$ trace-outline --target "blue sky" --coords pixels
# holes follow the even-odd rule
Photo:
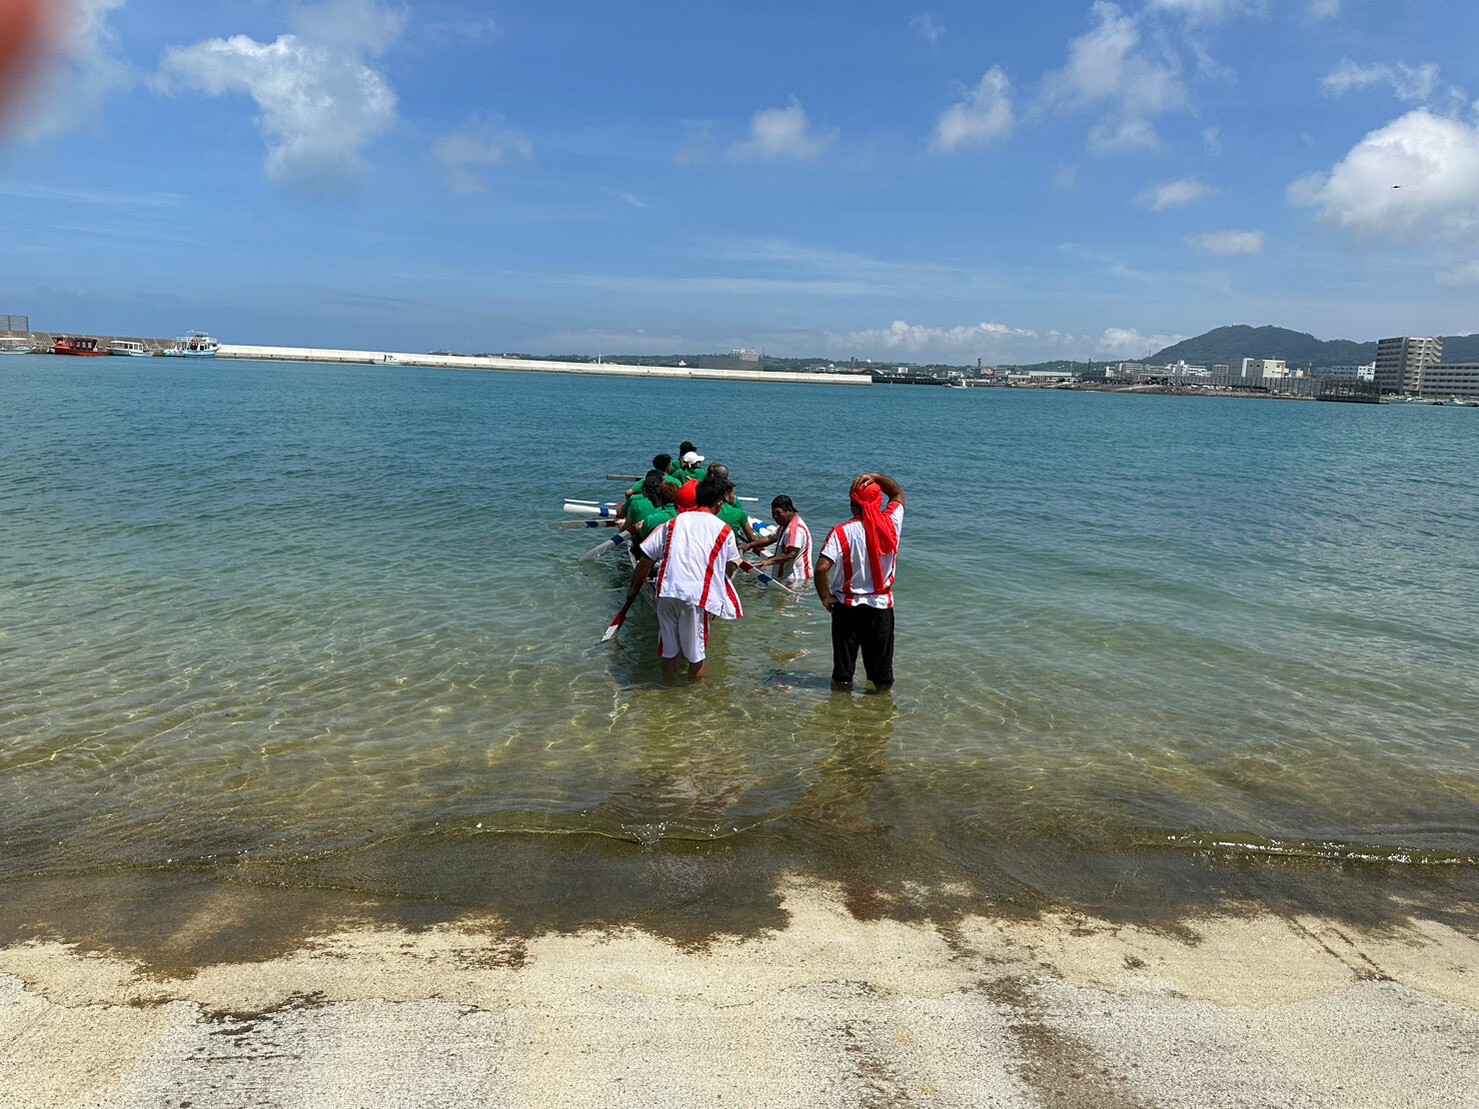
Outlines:
[[[199,326],[230,342],[393,349],[609,354],[763,349],[769,354],[966,363],[1133,357],[1225,323],[1276,324],[1334,339],[1479,332],[1479,7],[1470,0],[1046,0],[1034,4],[837,2],[471,3],[458,0],[62,0],[57,55],[5,121],[0,156],[0,312],[29,313],[34,328],[168,337]]]

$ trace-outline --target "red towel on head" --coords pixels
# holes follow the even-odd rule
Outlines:
[[[898,542],[897,529],[893,521],[882,509],[883,489],[875,483],[870,481],[853,487],[851,497],[855,515],[862,523],[868,550],[874,590],[881,593],[885,588],[885,580],[882,569],[881,560],[884,556],[896,554]]]

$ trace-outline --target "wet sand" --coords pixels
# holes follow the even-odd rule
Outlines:
[[[1479,944],[1474,930],[1421,913],[1366,931],[1344,920],[1244,906],[1152,926],[1059,911],[1012,918],[972,911],[946,921],[859,917],[836,884],[794,877],[779,888],[779,912],[759,928],[687,944],[631,925],[554,930],[518,937],[495,915],[417,925],[342,924],[278,950],[187,963],[169,958],[170,946],[202,952],[202,937],[234,927],[226,900],[158,939],[159,958],[9,931],[0,954],[0,1087],[11,1107],[213,1107],[723,1105],[806,1106],[1470,1106],[1479,1083]]]

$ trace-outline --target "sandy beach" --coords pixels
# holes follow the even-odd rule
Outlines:
[[[419,929],[346,925],[262,960],[214,962],[174,973],[148,960],[36,938],[0,949],[0,1078],[15,1109],[190,1107],[729,1105],[800,1106],[1472,1106],[1479,1073],[1479,945],[1472,932],[1420,917],[1364,935],[1347,923],[1252,909],[1148,929],[1065,914],[1010,920],[971,915],[948,924],[857,919],[830,886],[795,879],[783,890],[784,924],[755,934],[688,946],[629,927],[511,937],[494,918]]]

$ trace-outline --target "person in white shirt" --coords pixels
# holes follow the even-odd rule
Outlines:
[[[705,676],[710,617],[739,620],[744,613],[731,579],[741,560],[732,529],[715,515],[724,497],[723,483],[706,481],[698,484],[696,511],[683,512],[651,534],[640,546],[641,556],[634,572],[628,599],[636,596],[655,567],[662,667],[665,677],[676,677],[680,653],[689,662],[689,678],[701,681]]]
[[[833,665],[832,684],[836,690],[852,690],[857,658],[861,649],[866,676],[880,693],[893,686],[894,610],[893,588],[905,503],[904,491],[898,483],[884,474],[866,473],[855,480],[849,492],[854,517],[830,530],[815,569],[816,590],[832,618]],[[885,509],[882,503],[886,495],[890,503]]]
[[[813,570],[812,538],[808,527],[788,495],[777,495],[772,502],[772,516],[778,527],[771,536],[740,545],[742,550],[758,551],[774,543],[773,556],[755,563],[756,569],[774,568],[771,572],[776,579],[793,588],[802,587],[812,580]]]

